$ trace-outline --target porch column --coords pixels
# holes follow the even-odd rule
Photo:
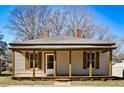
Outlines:
[[[15,52],[16,51],[12,50],[12,77],[15,77]]]
[[[90,53],[90,59],[89,72],[89,77],[92,77],[92,63],[91,59],[92,55],[91,56],[92,52],[93,51],[88,52]]]
[[[33,80],[35,77],[35,51],[33,51]]]
[[[109,64],[109,76],[112,77],[112,50],[110,50],[109,53],[110,53]]]
[[[54,79],[56,76],[56,51],[54,51]]]
[[[71,57],[71,49],[69,52],[69,77],[73,76],[72,75],[72,70]]]

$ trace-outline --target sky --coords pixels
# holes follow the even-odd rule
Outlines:
[[[123,37],[124,33],[124,6],[117,5],[113,6],[115,5],[102,5],[104,6],[100,5],[84,6],[82,4],[82,8],[83,7],[89,8],[92,12],[93,10],[94,16],[95,14],[94,18],[97,20],[95,21],[103,25],[105,24],[109,25],[110,29],[111,32],[119,37]],[[9,43],[16,38],[15,37],[8,29],[5,28],[5,27],[8,22],[9,17],[10,13],[10,11],[11,11],[17,6],[10,6],[6,5],[5,7],[4,5],[2,6],[1,4],[0,9],[0,30],[3,35],[4,35],[4,39],[3,40],[7,42],[8,43]],[[67,7],[65,6],[47,6],[54,9],[59,9],[57,8],[62,9],[63,7]]]

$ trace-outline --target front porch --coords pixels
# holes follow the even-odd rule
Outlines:
[[[12,73],[12,78],[26,78],[41,79],[72,79],[70,80],[77,79],[86,79],[84,78],[91,79],[101,79],[99,78],[111,79],[112,77],[112,49],[104,48],[106,49],[101,48],[103,49],[99,48],[91,49],[87,48],[89,49],[54,49],[50,50],[46,49],[45,50],[39,49],[41,50],[33,49],[24,49],[12,50],[12,58],[13,66],[12,64],[13,68],[12,71],[13,75]],[[81,50],[86,51],[87,51],[91,53],[94,51],[99,51],[99,52],[104,54],[104,53],[108,52],[109,54],[109,59],[108,63],[110,64],[108,64],[109,70],[108,75],[104,74],[96,74],[92,73],[94,72],[93,68],[94,69],[92,65],[93,65],[92,62],[93,61],[88,61],[90,62],[88,70],[88,72],[86,75],[85,73],[83,74],[74,75],[72,71],[73,71],[72,68],[73,70],[72,63],[72,51],[83,51]],[[48,75],[47,76],[46,71],[38,69],[35,68],[35,64],[36,66],[35,61],[36,63],[35,55],[36,51],[41,51],[39,52],[43,51],[41,52],[46,51],[52,51],[53,54],[54,52],[53,68],[53,75]],[[15,70],[15,52],[18,51],[23,51],[24,54],[26,51],[30,51],[33,52],[33,68],[29,70],[24,70],[20,72],[17,73]],[[68,71],[67,73],[69,74],[65,75],[58,75],[57,72],[57,62],[58,64],[56,57],[57,57],[56,54],[57,56],[57,51],[67,51],[68,53],[69,62],[68,67]],[[43,66],[44,68],[46,67],[44,66]]]

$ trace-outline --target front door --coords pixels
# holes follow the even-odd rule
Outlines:
[[[54,54],[52,53],[48,54],[46,54],[46,74],[49,75],[53,75],[54,73]]]

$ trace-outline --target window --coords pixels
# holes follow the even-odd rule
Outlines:
[[[94,68],[95,67],[95,63],[96,59],[95,60],[96,54],[95,52],[90,52],[92,53],[88,52],[87,53],[87,62],[86,60],[87,64],[87,68],[89,68],[90,64],[91,61],[92,63],[92,67]]]
[[[34,55],[33,52],[29,51],[31,52],[25,52],[25,69],[27,70],[31,68],[33,68],[33,63],[34,57],[33,59]],[[35,52],[35,68],[42,69],[42,52],[36,51]]]
[[[30,68],[33,68],[33,53],[30,53]],[[38,53],[35,53],[35,68],[39,67],[38,66]]]

